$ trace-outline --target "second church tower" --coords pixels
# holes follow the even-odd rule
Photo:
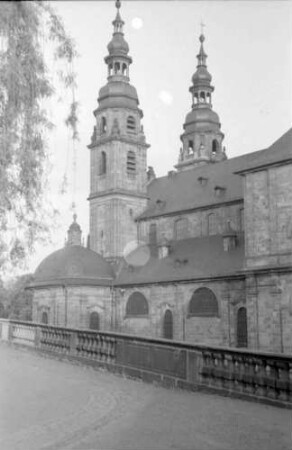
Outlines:
[[[108,71],[107,84],[99,90],[98,107],[94,112],[96,123],[89,147],[91,153],[90,164],[91,171],[90,176],[90,248],[101,254],[109,260],[115,261],[121,257],[127,244],[137,238],[137,229],[135,221],[135,217],[142,213],[147,204],[147,164],[146,153],[149,146],[146,142],[141,121],[143,114],[140,108],[136,88],[129,83],[129,69],[132,59],[129,55],[129,47],[124,38],[123,27],[124,23],[120,15],[120,1],[116,2],[117,14],[113,22],[114,30],[112,39],[108,45],[108,54],[105,58]]]

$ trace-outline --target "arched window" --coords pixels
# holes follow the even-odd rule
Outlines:
[[[215,155],[218,153],[219,147],[218,141],[215,138],[212,142],[212,154]]]
[[[100,169],[99,174],[101,175],[106,174],[107,168],[107,156],[105,152],[103,151],[101,152],[100,163]]]
[[[197,92],[194,96],[194,104],[198,104],[198,95]]]
[[[200,92],[200,102],[205,102],[205,92]]]
[[[148,309],[148,303],[145,297],[142,293],[138,292],[133,292],[135,293],[131,294],[127,302],[126,309],[126,316],[143,316],[148,315],[149,310]]]
[[[188,151],[189,153],[193,153],[194,151],[194,144],[193,140],[189,140],[188,143]]]
[[[211,94],[209,93],[207,93],[206,98],[207,101],[210,105],[211,101]]]
[[[207,217],[207,233],[208,235],[212,235],[216,234],[216,217],[214,213],[209,213]]]
[[[124,63],[123,62],[122,69],[122,74],[125,75],[127,74],[127,65]]]
[[[246,308],[242,307],[238,309],[237,314],[237,347],[246,347],[248,346],[247,327],[247,317]]]
[[[157,227],[155,223],[154,223],[150,225],[149,232],[149,245],[157,245]]]
[[[0,301],[0,318],[4,318],[5,316],[5,310],[4,306]]]
[[[135,132],[136,128],[136,122],[134,117],[132,116],[128,116],[127,121],[127,131],[132,133]]]
[[[107,130],[107,124],[106,117],[103,116],[101,119],[101,134],[105,134]]]
[[[177,241],[178,240],[184,239],[188,237],[188,219],[186,218],[179,218],[181,219],[177,219],[174,224],[174,237]]]
[[[173,315],[171,311],[170,310],[166,310],[164,317],[163,326],[163,337],[166,339],[173,339]]]
[[[44,324],[48,324],[48,313],[44,311],[42,314],[41,318],[41,322]]]
[[[197,289],[193,294],[189,303],[189,316],[203,316],[207,317],[210,316],[218,316],[218,304],[217,299],[214,293],[208,288],[203,287]]]
[[[108,72],[109,76],[112,76],[113,72],[113,65],[111,64],[110,63],[108,67],[109,71]]]
[[[100,326],[99,314],[97,312],[93,312],[90,314],[89,323],[89,328],[95,330],[99,330]]]
[[[135,174],[136,172],[136,156],[134,152],[133,151],[129,151],[127,154],[127,173],[130,174]]]
[[[119,73],[120,69],[120,63],[119,62],[115,62],[114,66],[114,70],[115,74]]]
[[[240,231],[244,231],[244,210],[242,207],[239,211],[239,229]]]

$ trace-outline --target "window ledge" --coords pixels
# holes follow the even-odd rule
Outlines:
[[[203,317],[209,317],[220,318],[219,314],[205,313],[188,313],[187,316],[187,318],[198,317],[202,318]]]
[[[133,318],[149,318],[149,314],[126,314],[124,317],[124,319]]]

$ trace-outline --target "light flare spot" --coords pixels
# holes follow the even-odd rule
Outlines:
[[[150,250],[148,245],[144,242],[139,241],[135,240],[130,242],[125,246],[123,253],[124,258],[129,265],[136,266],[143,266],[149,261],[150,257]]]
[[[140,17],[136,17],[134,18],[133,18],[131,23],[133,28],[137,30],[141,29],[143,26],[143,21]]]
[[[163,90],[159,92],[159,98],[163,103],[167,105],[171,105],[173,101],[173,97],[170,92]]]

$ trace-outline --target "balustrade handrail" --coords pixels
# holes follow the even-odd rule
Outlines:
[[[237,349],[156,338],[138,336],[108,331],[100,331],[83,328],[62,327],[35,322],[21,321],[13,319],[0,319],[0,339],[33,347],[39,350],[86,363],[104,367],[117,372],[167,385],[182,387],[188,389],[201,388],[242,398],[250,398],[278,405],[292,406],[292,356],[287,354],[278,354],[246,349]]]
[[[282,360],[288,360],[291,362],[292,355],[282,353],[280,354],[271,352],[267,352],[251,349],[233,348],[221,346],[211,346],[207,344],[184,342],[186,341],[171,340],[160,338],[134,335],[110,331],[95,330],[84,328],[80,328],[62,327],[49,324],[44,324],[40,322],[22,321],[14,319],[2,319],[1,317],[0,321],[9,322],[13,324],[25,325],[35,327],[47,328],[69,332],[88,333],[97,334],[110,337],[119,338],[125,340],[129,340],[133,342],[159,344],[157,345],[175,347],[188,350],[214,352],[221,353],[236,354],[255,357]]]

